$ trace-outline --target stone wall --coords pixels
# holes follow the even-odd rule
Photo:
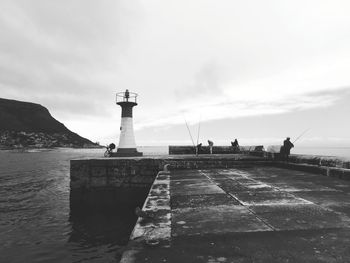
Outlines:
[[[107,187],[143,187],[152,184],[155,176],[162,167],[159,167],[160,163],[158,160],[147,158],[105,158],[101,159],[71,160],[70,172],[71,176],[71,184],[70,182],[71,189],[83,188],[87,189],[92,188]]]
[[[130,158],[121,159],[113,158],[106,158],[102,159],[71,160],[70,167],[70,200],[71,212],[84,210],[89,211],[112,209],[119,209],[125,207],[131,207],[142,206],[144,201],[156,175],[160,169],[159,162],[153,159],[143,158],[138,158],[134,159]]]
[[[288,162],[280,161],[279,155],[274,154],[274,158],[272,163],[277,166],[289,169],[300,170],[309,172],[318,173],[326,176],[333,177],[346,180],[350,180],[350,161],[343,159],[335,157],[331,157],[310,155],[289,155]]]
[[[195,148],[192,146],[169,146],[169,154],[172,155],[191,154],[195,154]],[[213,154],[232,154],[236,153],[233,148],[232,146],[213,146]],[[240,152],[245,153],[262,153],[263,149],[263,146],[240,146]],[[202,146],[199,152],[199,154],[209,154],[210,152],[209,146]]]
[[[305,163],[318,166],[336,167],[339,168],[350,169],[350,161],[345,159],[334,157],[325,156],[305,155],[290,155],[289,158],[289,162],[298,163]]]

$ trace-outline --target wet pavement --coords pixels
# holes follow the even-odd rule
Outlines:
[[[139,218],[127,250],[121,262],[350,262],[350,182],[317,174],[272,167],[248,167],[236,169],[185,170],[159,173],[143,209],[151,214],[151,218]]]

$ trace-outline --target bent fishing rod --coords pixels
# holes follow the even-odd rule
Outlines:
[[[184,118],[186,126],[190,136],[192,143],[194,148],[196,148],[195,144],[194,143],[192,135],[187,122],[185,118]]]
[[[303,136],[306,132],[310,130],[310,128],[309,128],[304,131],[292,142],[293,144]]]
[[[201,123],[201,115],[200,117],[198,125],[198,129],[197,140],[197,146],[199,142],[200,129]]]

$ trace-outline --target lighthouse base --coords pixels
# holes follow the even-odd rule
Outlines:
[[[114,157],[129,157],[138,156],[142,156],[143,154],[142,152],[138,152],[136,148],[119,148],[118,147],[117,152],[113,152],[111,156]]]

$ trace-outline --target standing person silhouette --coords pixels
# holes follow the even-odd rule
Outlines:
[[[196,149],[196,155],[198,155],[201,151],[202,143],[198,143],[200,144],[197,144]]]
[[[240,151],[240,149],[239,144],[237,139],[235,139],[233,143],[232,141],[231,144],[233,148],[233,152],[236,153]]]
[[[288,161],[290,153],[291,148],[295,147],[294,146],[294,144],[290,141],[290,137],[287,137],[285,141],[284,139],[283,146],[281,148],[280,152],[283,159],[287,161]]]
[[[210,154],[212,154],[213,150],[213,145],[214,143],[210,140],[208,140],[209,150],[210,148]]]

